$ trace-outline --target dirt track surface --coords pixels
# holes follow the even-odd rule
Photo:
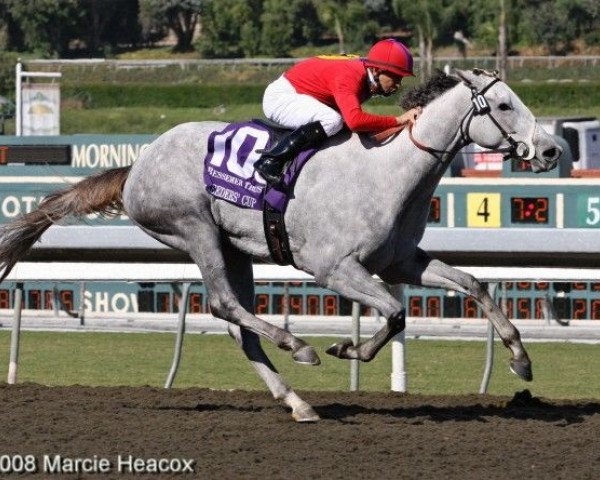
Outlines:
[[[314,424],[295,424],[287,411],[263,392],[229,392],[192,389],[166,391],[153,388],[45,387],[31,384],[12,386],[0,385],[0,454],[34,455],[38,466],[37,478],[221,478],[225,479],[318,478],[337,479],[406,478],[459,479],[473,478],[600,479],[600,401],[552,401],[532,398],[526,390],[510,398],[483,396],[437,397],[375,393],[305,393],[301,395],[314,406],[323,420]],[[117,471],[117,455],[143,458],[194,459],[194,473],[136,475]],[[60,475],[43,473],[43,455],[58,455],[68,458],[106,458],[112,463],[109,473]],[[4,478],[24,478],[16,475],[0,475]]]

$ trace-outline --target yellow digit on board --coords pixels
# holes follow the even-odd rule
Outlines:
[[[467,193],[467,227],[474,227],[495,228],[501,226],[501,195],[498,193]]]

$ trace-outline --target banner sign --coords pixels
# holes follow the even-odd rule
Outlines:
[[[27,136],[52,135],[60,135],[60,88],[58,83],[22,83],[22,135]]]

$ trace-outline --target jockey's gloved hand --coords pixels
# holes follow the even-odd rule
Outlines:
[[[401,115],[396,118],[398,125],[415,125],[416,121],[422,112],[423,108],[419,106],[409,110],[405,112]]]

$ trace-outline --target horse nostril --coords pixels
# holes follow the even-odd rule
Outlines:
[[[553,147],[543,151],[543,157],[546,158],[556,158],[558,155],[558,151],[556,147]]]

